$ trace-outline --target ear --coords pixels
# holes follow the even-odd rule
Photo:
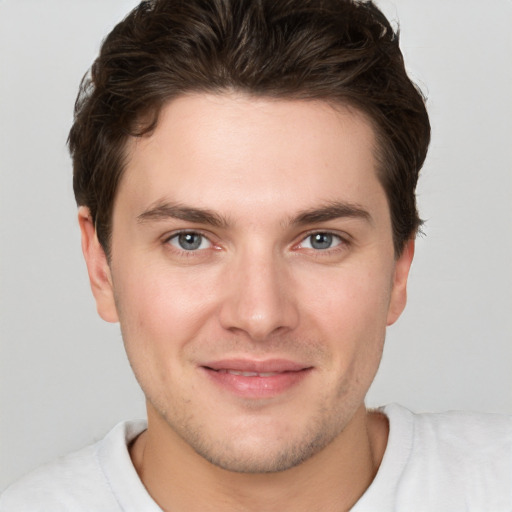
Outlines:
[[[91,289],[96,302],[98,314],[107,322],[118,322],[117,310],[115,304],[111,273],[107,258],[102,246],[98,240],[94,224],[89,209],[85,207],[79,207],[78,213],[78,217],[81,233],[81,239],[82,249],[88,271]]]
[[[387,320],[387,326],[391,325],[396,322],[403,311],[405,307],[407,299],[407,283],[410,269],[414,254],[415,246],[415,242],[412,238],[406,244],[401,254],[395,264],[395,268],[393,280],[393,284]]]

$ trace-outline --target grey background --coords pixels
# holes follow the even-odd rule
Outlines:
[[[65,142],[72,119],[72,108],[79,81],[97,53],[101,39],[137,1],[131,0],[2,0],[0,8],[0,489],[33,467],[100,438],[120,419],[144,416],[144,401],[125,358],[118,326],[106,324],[97,317],[81,255],[75,207],[71,189],[71,170]],[[382,365],[368,398],[369,406],[397,401],[417,411],[464,409],[512,413],[512,269],[512,177],[512,58],[512,1],[506,0],[487,2],[463,0],[383,0],[378,2],[391,18],[400,20],[402,44],[410,73],[428,96],[434,139],[418,190],[421,215],[427,220],[425,237],[419,239],[410,282],[409,304],[402,319],[390,329]]]

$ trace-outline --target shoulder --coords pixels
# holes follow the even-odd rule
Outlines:
[[[77,452],[62,457],[51,463],[36,469],[6,489],[0,498],[0,512],[44,512],[107,510],[120,510],[112,490],[108,475],[105,471],[105,462],[113,464],[106,459],[121,460],[128,457],[127,440],[143,430],[144,424],[140,422],[126,422],[118,425],[102,440]]]
[[[89,503],[92,497],[105,493],[105,485],[96,458],[96,446],[94,445],[77,452],[58,459],[33,471],[9,487],[0,498],[0,512],[40,511],[53,510],[57,511],[72,510],[85,510],[76,506],[82,503]]]
[[[401,452],[404,457],[398,483],[400,496],[409,500],[423,495],[436,510],[455,510],[464,505],[466,510],[490,510],[497,511],[512,510],[512,417],[507,415],[458,412],[415,414],[402,407],[394,405],[384,408],[390,422],[389,456],[399,453],[405,443],[407,450]]]
[[[452,411],[452,412],[415,414],[410,413],[413,421],[412,444],[412,455],[418,454],[419,458],[431,461],[438,461],[447,465],[461,464],[460,471],[464,471],[474,466],[478,467],[485,462],[487,470],[493,467],[508,470],[508,476],[512,476],[512,416],[496,414],[488,414]]]
[[[397,512],[453,512],[457,511],[476,512],[488,511],[497,512],[512,512],[512,417],[503,415],[456,412],[416,414],[399,405],[393,404],[380,409],[389,420],[389,436],[382,463],[372,484],[353,509],[358,512],[390,511]]]

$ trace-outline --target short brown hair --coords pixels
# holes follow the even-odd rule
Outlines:
[[[408,239],[414,236],[420,224],[416,206],[415,191],[419,171],[425,159],[430,138],[430,126],[422,95],[406,75],[398,34],[378,8],[370,1],[338,0],[152,0],[142,2],[107,36],[89,74],[83,79],[75,107],[75,118],[68,141],[73,160],[75,196],[78,204],[88,206],[95,223],[99,240],[108,255],[110,250],[111,222],[115,194],[124,168],[124,149],[128,137],[149,134],[156,126],[159,111],[166,102],[186,92],[219,92],[234,90],[257,96],[297,99],[320,99],[352,106],[363,112],[372,121],[377,137],[378,176],[387,195],[392,221],[395,252],[399,254]]]

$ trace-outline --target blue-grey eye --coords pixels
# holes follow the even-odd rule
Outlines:
[[[201,249],[206,249],[211,245],[207,238],[200,234],[195,232],[183,232],[185,233],[180,233],[174,236],[169,239],[169,243],[175,247],[187,251],[193,251]]]
[[[340,244],[342,241],[340,237],[331,233],[325,232],[319,232],[310,235],[304,239],[301,245],[304,248],[309,248],[317,250],[324,250],[329,249]]]

